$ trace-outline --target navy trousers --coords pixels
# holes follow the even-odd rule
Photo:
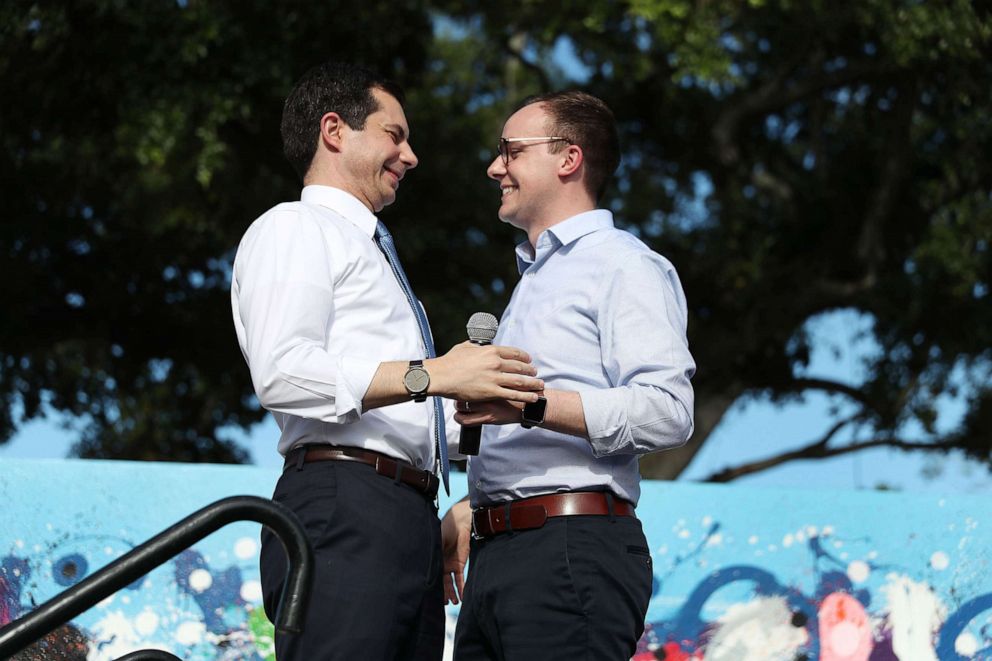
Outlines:
[[[370,466],[349,462],[321,461],[287,469],[278,482],[272,499],[291,508],[302,521],[315,553],[316,568],[304,632],[296,635],[275,633],[276,657],[279,661],[440,661],[443,651],[445,625],[439,519],[434,502],[408,486],[377,474]],[[275,621],[275,610],[285,579],[287,565],[280,541],[263,528],[260,564],[264,606],[269,619]]]
[[[542,528],[501,534],[472,544],[468,577],[455,635],[454,661],[629,661],[643,630],[652,587],[652,563],[640,522],[635,517],[570,516],[550,518]]]

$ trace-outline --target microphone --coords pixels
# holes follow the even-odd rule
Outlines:
[[[483,312],[479,312],[472,314],[466,326],[469,341],[480,346],[489,345],[495,337],[498,326],[498,321],[494,315]],[[459,443],[459,453],[465,455],[478,455],[481,438],[482,425],[470,426],[462,425]]]

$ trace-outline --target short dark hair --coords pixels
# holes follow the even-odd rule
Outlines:
[[[549,151],[556,153],[566,148],[567,144],[573,144],[582,148],[586,169],[586,184],[597,200],[601,197],[620,163],[619,137],[614,115],[608,106],[600,99],[587,93],[573,90],[548,93],[529,97],[521,103],[520,108],[537,103],[544,105],[550,121],[546,126],[547,134],[568,139],[568,143],[560,142],[549,144]]]
[[[328,112],[336,112],[349,127],[355,130],[363,130],[368,116],[381,108],[372,93],[372,89],[378,89],[391,95],[402,105],[405,99],[402,88],[397,84],[362,66],[335,62],[328,62],[311,68],[297,83],[285,101],[281,124],[281,131],[284,154],[302,179],[309,170],[317,148],[321,117]]]

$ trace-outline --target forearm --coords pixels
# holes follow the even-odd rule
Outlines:
[[[540,427],[561,433],[584,438],[588,438],[588,434],[582,401],[579,392],[549,389],[544,392],[547,402],[544,421]]]
[[[430,379],[426,395],[477,401],[504,399],[521,402],[536,401],[536,393],[544,387],[543,381],[533,377],[536,373],[526,352],[512,347],[493,346],[479,347],[466,342],[456,346],[443,356],[422,361]],[[410,400],[410,396],[402,380],[409,366],[409,361],[389,361],[380,363],[361,402],[364,411]]]

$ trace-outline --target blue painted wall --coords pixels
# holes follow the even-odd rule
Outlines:
[[[842,661],[992,659],[992,499],[920,496],[867,492],[789,491],[675,483],[645,483],[639,513],[649,539],[654,563],[655,589],[636,661],[815,659]],[[269,495],[278,475],[272,470],[248,467],[89,461],[1,461],[0,473],[0,624],[14,619],[200,507],[233,494]],[[241,522],[226,527],[80,617],[48,643],[76,649],[90,659],[112,659],[138,648],[159,647],[186,659],[270,659],[271,627],[261,614],[257,564],[259,525]],[[464,479],[455,475],[455,495],[442,501],[442,509],[465,493]],[[449,610],[449,635],[457,612]]]

